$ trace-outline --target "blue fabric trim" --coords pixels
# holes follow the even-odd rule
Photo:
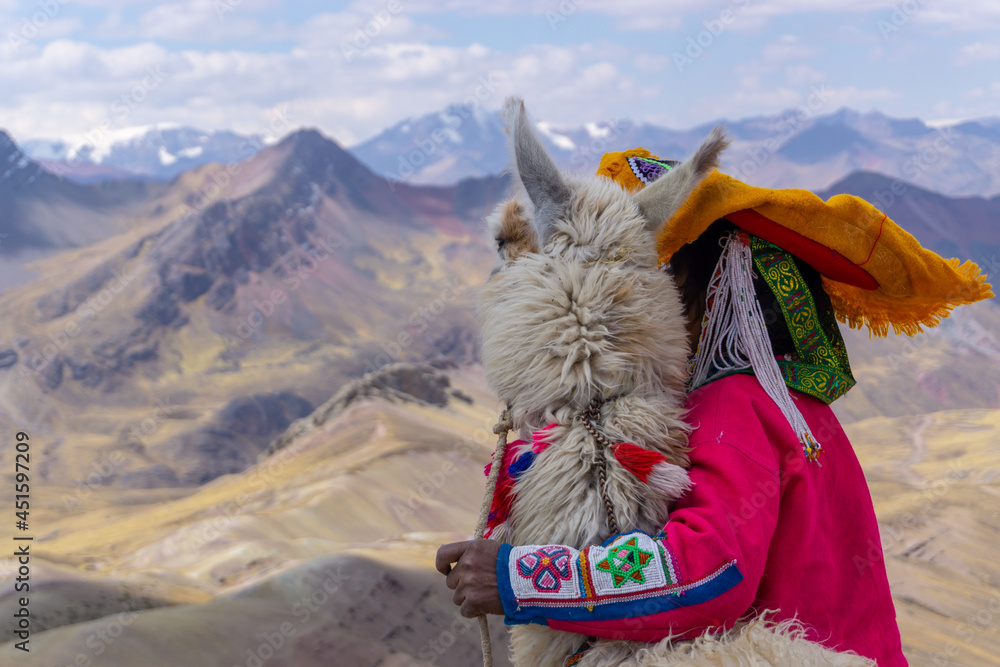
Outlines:
[[[652,536],[645,532],[637,529],[635,529],[630,531],[613,535],[608,538],[598,546],[603,547],[607,547],[613,542],[623,537],[634,534],[643,535],[657,540],[657,536]]]
[[[547,619],[570,621],[599,621],[641,617],[707,602],[727,592],[743,580],[743,575],[735,564],[729,564],[719,575],[707,582],[690,589],[679,595],[668,594],[632,601],[595,606],[592,611],[583,606],[577,607],[532,607],[522,606],[511,619],[520,622],[547,624]]]
[[[684,586],[693,586],[678,594],[665,594],[628,601],[600,604],[588,609],[584,599],[570,606],[562,607],[519,605],[513,591],[509,578],[508,562],[512,546],[503,544],[497,563],[497,574],[501,598],[505,613],[505,624],[512,625],[532,623],[546,625],[548,619],[564,621],[599,621],[641,617],[707,602],[727,592],[743,580],[743,576],[735,562],[726,564],[717,574],[702,582],[685,582]],[[606,547],[616,540],[634,533],[647,535],[641,531],[635,530],[609,537],[600,546]],[[573,566],[576,573],[580,570],[579,556]]]
[[[511,585],[508,566],[512,549],[512,545],[502,542],[496,563],[496,571],[498,587],[505,616],[505,624],[510,625],[526,624],[532,621],[517,620],[519,606]],[[542,619],[534,622],[547,625],[546,620]]]

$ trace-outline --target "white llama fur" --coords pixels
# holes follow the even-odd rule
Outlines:
[[[827,650],[805,638],[805,629],[792,619],[776,624],[759,617],[724,634],[704,635],[692,641],[671,643],[668,639],[656,644],[639,645],[634,642],[610,641],[599,643],[578,663],[578,667],[682,667],[876,667],[875,661],[847,652],[840,653]]]
[[[682,419],[689,350],[683,307],[670,275],[659,270],[655,249],[656,233],[717,163],[727,142],[720,128],[715,128],[694,155],[633,197],[611,179],[560,174],[532,131],[521,99],[509,98],[503,107],[520,201],[501,204],[487,222],[500,244],[500,263],[479,295],[483,362],[491,386],[511,407],[514,429],[535,430],[554,422],[549,446],[517,480],[510,518],[493,536],[515,545],[557,543],[579,548],[604,541],[611,534],[596,480],[596,444],[576,417],[596,396],[603,399],[601,430],[614,442],[629,442],[664,454],[673,465],[672,494],[659,496],[607,454],[607,487],[621,532],[638,529],[654,535],[666,522],[669,505],[688,488],[686,447],[689,427]],[[772,625],[757,620],[724,636],[683,643],[600,642],[580,665],[866,665],[870,662],[805,641],[793,624]],[[528,624],[511,628],[514,663],[526,667],[559,667],[585,637]]]

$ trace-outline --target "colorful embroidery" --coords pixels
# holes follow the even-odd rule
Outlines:
[[[633,156],[626,159],[634,175],[644,184],[647,185],[653,182],[664,173],[672,169],[673,165],[670,161],[638,157]]]
[[[526,554],[517,559],[517,571],[520,576],[530,580],[536,591],[544,593],[557,592],[561,589],[563,581],[572,580],[571,553],[567,548],[559,546],[543,546],[532,552]]]
[[[724,562],[713,572],[694,581],[684,581],[680,576],[669,545],[637,530],[623,535],[616,535],[603,545],[587,547],[580,551],[560,545],[502,546],[500,558],[508,567],[501,569],[500,587],[508,623],[540,622],[544,619],[580,620],[600,620],[635,616],[641,611],[642,615],[699,604],[726,592],[743,579],[735,561]],[[557,575],[551,572],[535,581],[544,567],[559,566]],[[542,565],[547,556],[551,565]],[[557,554],[560,559],[556,564],[552,560]]]
[[[750,236],[753,260],[759,274],[775,295],[799,357],[799,361],[779,360],[778,365],[788,386],[829,403],[846,393],[855,383],[847,356],[845,345],[833,315],[827,312],[821,314],[792,256],[781,248],[755,236]]]
[[[832,312],[819,310],[792,256],[781,248],[753,235],[748,235],[754,267],[775,296],[795,346],[799,360],[780,359],[776,360],[782,379],[787,386],[829,403],[846,393],[855,383],[848,360],[845,345]],[[732,374],[754,374],[753,368],[738,368],[713,372],[711,381]],[[708,315],[708,310],[702,323],[704,332],[707,326]],[[694,370],[695,356],[689,369]]]
[[[580,551],[579,558],[579,566],[578,571],[581,581],[581,587],[584,597],[590,598],[595,596],[594,588],[590,580],[588,559],[589,547]]]
[[[575,653],[568,658],[564,664],[564,667],[571,667],[580,663],[590,648],[592,648],[597,639],[596,637],[588,637]]]
[[[639,548],[637,544],[637,538],[633,538],[616,548],[604,559],[597,564],[597,568],[610,573],[616,589],[628,581],[645,584],[643,572],[653,558],[653,554]]]
[[[659,549],[659,553],[669,584],[675,584],[679,582],[680,578],[677,573],[677,569],[675,559],[672,552],[663,542],[656,542]]]

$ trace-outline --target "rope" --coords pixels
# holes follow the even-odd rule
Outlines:
[[[596,424],[600,419],[600,410],[603,400],[595,397],[590,404],[581,414],[581,418],[587,430],[599,446],[597,450],[597,462],[599,489],[605,509],[610,530],[613,535],[618,533],[619,529],[614,512],[614,506],[607,492],[607,463],[605,450],[612,448],[614,444],[602,433],[598,429]]]
[[[607,492],[607,463],[605,450],[615,445],[606,436],[597,429],[597,424],[600,420],[600,410],[603,400],[596,397],[580,415],[585,427],[598,445],[597,456],[598,479],[600,492],[612,534],[617,534],[619,529],[615,516],[613,504]],[[478,520],[474,539],[483,539],[494,494],[506,449],[508,432],[513,428],[510,405],[502,412],[493,430],[498,438]],[[493,667],[492,648],[487,616],[481,613],[478,618],[484,667]]]
[[[499,436],[494,454],[492,467],[488,478],[474,539],[483,539],[488,519],[489,509],[491,505],[507,445],[507,436],[513,425],[511,419],[511,410],[509,405],[501,414],[497,423],[493,428],[493,432]],[[493,667],[492,649],[487,616],[481,613],[478,617],[481,639],[481,645],[484,667]]]

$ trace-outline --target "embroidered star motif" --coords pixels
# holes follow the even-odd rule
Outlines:
[[[597,568],[611,574],[614,586],[617,588],[630,581],[635,583],[644,584],[645,580],[643,572],[653,558],[653,554],[639,548],[637,544],[637,538],[633,537],[622,544],[613,547],[605,559],[597,563]]]

